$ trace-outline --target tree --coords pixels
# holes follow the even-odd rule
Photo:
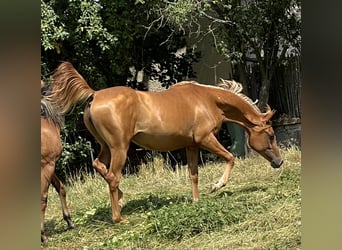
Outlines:
[[[46,1],[42,1],[42,27],[48,26],[53,22],[50,20],[58,20],[60,29],[42,29],[42,62],[47,70],[42,72],[46,74],[52,71],[62,59],[70,61],[75,65],[92,85],[96,82],[97,88],[101,88],[116,84],[124,80],[124,75],[127,75],[127,68],[131,63],[133,55],[132,49],[133,43],[131,42],[135,29],[134,25],[129,22],[130,18],[126,17],[132,13],[122,10],[130,7],[126,1],[110,1],[80,0],[70,1],[66,0]],[[49,13],[53,11],[54,15],[44,15],[46,9],[50,10]],[[62,28],[64,36],[59,35]],[[111,9],[112,13],[108,13],[107,9]]]
[[[115,1],[105,0],[77,0],[73,1],[63,0],[41,0],[42,17],[41,22],[41,50],[42,72],[45,77],[54,69],[61,60],[69,60],[77,67],[85,78],[98,89],[116,85],[125,85],[129,73],[129,67],[133,66],[138,70],[144,70],[148,73],[153,71],[152,64],[161,63],[166,68],[170,68],[172,64],[176,64],[179,59],[174,56],[175,51],[186,44],[184,35],[179,32],[172,32],[169,26],[158,27],[150,26],[151,13],[150,6],[154,6],[158,1],[154,0],[144,4],[132,1],[119,0]],[[191,60],[195,60],[194,56],[189,55],[178,64],[184,64],[183,67],[189,67]],[[170,37],[171,32],[174,36]]]
[[[200,40],[203,35],[211,34],[213,38],[214,44],[218,51],[236,66],[240,80],[244,85],[247,81],[247,63],[250,61],[255,61],[259,67],[260,76],[259,107],[264,108],[268,102],[269,90],[275,71],[278,66],[287,62],[289,57],[293,55],[300,55],[300,44],[301,40],[300,31],[300,0],[281,0],[277,1],[267,0],[260,1],[254,0],[175,0],[173,1],[162,1],[158,6],[154,8],[156,14],[163,15],[164,18],[155,19],[168,24],[181,31],[185,32],[191,36],[196,35]],[[206,20],[207,25],[202,25],[204,20]]]

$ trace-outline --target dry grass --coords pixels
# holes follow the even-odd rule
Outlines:
[[[301,205],[300,180],[301,152],[296,148],[290,148],[283,151],[285,163],[280,169],[272,169],[267,161],[259,156],[252,156],[245,159],[237,159],[228,186],[208,196],[207,191],[211,184],[219,179],[224,170],[224,162],[217,162],[200,167],[199,174],[200,202],[191,204],[191,187],[186,167],[181,167],[175,172],[164,166],[161,159],[155,159],[153,163],[142,166],[138,175],[128,176],[123,177],[120,185],[123,192],[125,205],[122,210],[122,215],[131,222],[126,225],[116,225],[111,222],[108,189],[107,185],[100,176],[92,177],[86,177],[84,181],[72,180],[72,185],[67,187],[68,194],[67,199],[76,228],[65,232],[66,225],[62,218],[59,201],[53,189],[50,190],[50,194],[46,218],[46,230],[50,242],[43,249],[199,249],[300,249],[301,239],[300,233],[301,217],[300,209]]]

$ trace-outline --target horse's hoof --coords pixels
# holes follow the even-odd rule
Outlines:
[[[74,229],[75,227],[76,226],[72,223],[71,222],[68,226],[69,231],[70,229]]]
[[[123,206],[124,205],[122,200],[119,200],[118,204],[119,208],[119,211],[121,211]]]
[[[119,224],[128,224],[129,222],[129,221],[125,219],[122,217],[118,219],[113,219],[113,222]]]
[[[41,235],[41,242],[44,246],[45,245],[48,243],[48,240],[46,236],[45,235]]]
[[[129,224],[129,221],[125,219],[123,219],[118,223],[123,224]]]
[[[216,184],[214,184],[209,188],[208,192],[209,194],[214,192],[218,190],[218,188]]]
[[[227,184],[223,184],[219,182],[217,183],[212,185],[211,189],[210,187],[208,194],[209,192],[209,194],[214,192],[220,189],[226,185]]]

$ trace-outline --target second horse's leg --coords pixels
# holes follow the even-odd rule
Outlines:
[[[73,229],[74,227],[74,225],[71,219],[71,217],[67,206],[66,199],[66,192],[65,187],[61,180],[57,177],[55,173],[54,173],[51,179],[51,182],[54,187],[59,195],[62,208],[63,217],[65,221],[66,221],[68,225],[68,229]]]

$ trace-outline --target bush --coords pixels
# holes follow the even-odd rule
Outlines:
[[[56,174],[60,177],[63,182],[67,181],[68,177],[73,176],[80,174],[87,173],[93,169],[92,166],[91,156],[92,150],[91,143],[84,137],[84,133],[82,134],[79,132],[85,130],[82,119],[83,114],[82,107],[77,107],[75,113],[70,115],[65,119],[66,121],[64,128],[61,131],[61,137],[63,148],[61,156],[57,163],[56,168]]]

